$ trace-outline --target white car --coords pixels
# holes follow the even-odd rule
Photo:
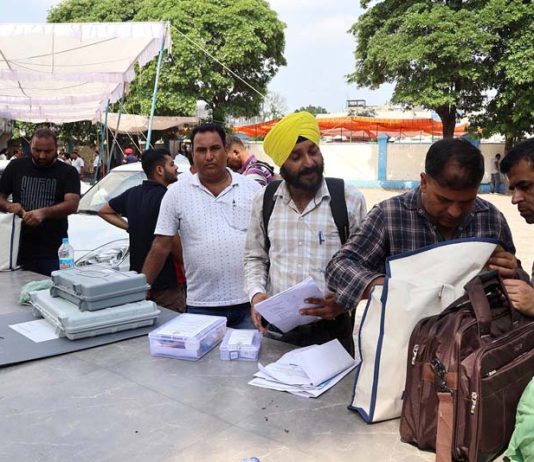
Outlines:
[[[132,187],[141,184],[146,178],[140,162],[136,162],[119,166],[111,170],[108,174],[85,193],[80,201],[77,213],[69,216],[68,234],[70,243],[73,247],[75,252],[75,262],[77,266],[82,266],[94,264],[105,264],[123,270],[129,269],[129,238],[127,232],[108,223],[97,215],[97,211],[107,202]],[[189,169],[189,163],[181,162],[177,165],[180,173]]]

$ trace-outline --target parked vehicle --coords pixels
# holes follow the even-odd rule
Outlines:
[[[140,162],[136,162],[119,166],[113,169],[103,178],[89,189],[81,198],[77,213],[69,216],[69,241],[75,252],[75,264],[79,266],[95,264],[104,264],[121,269],[127,270],[129,266],[129,238],[127,232],[110,224],[99,217],[96,212],[107,202],[132,187],[141,184],[146,178]],[[189,169],[189,164],[179,163],[179,173]]]

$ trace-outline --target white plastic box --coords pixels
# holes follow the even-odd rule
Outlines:
[[[233,360],[254,361],[258,360],[259,353],[261,346],[262,334],[256,330],[244,330],[232,329],[228,328],[220,347],[220,356],[221,360]]]
[[[171,320],[149,333],[150,352],[152,356],[159,356],[190,360],[198,360],[218,344],[224,336],[226,329],[226,318],[224,317],[184,313]]]

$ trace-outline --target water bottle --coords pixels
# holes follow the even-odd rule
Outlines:
[[[66,269],[74,267],[74,251],[73,247],[69,243],[68,238],[63,238],[62,243],[58,250],[59,266],[60,270]]]

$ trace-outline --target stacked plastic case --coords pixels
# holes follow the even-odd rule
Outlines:
[[[53,297],[61,297],[77,305],[81,311],[93,311],[124,304],[143,300],[149,287],[145,275],[133,271],[123,272],[104,267],[94,266],[88,266],[58,271],[54,271],[51,276],[53,284],[50,292]]]
[[[191,314],[186,313],[178,316],[149,333],[150,353],[154,356],[159,356],[190,360],[198,360],[217,345],[225,335],[227,321],[225,317]]]
[[[160,312],[155,303],[145,300],[146,291],[149,287],[143,274],[132,272],[122,272],[102,267],[90,266],[52,272],[53,285],[49,291],[41,291],[30,293],[35,316],[42,316],[55,327],[57,333],[72,340],[153,325]]]

